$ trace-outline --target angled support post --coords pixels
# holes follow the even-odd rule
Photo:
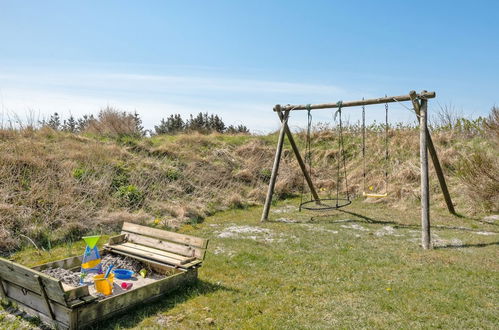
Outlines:
[[[35,275],[35,277],[37,280],[38,281],[42,297],[42,301],[43,300],[51,318],[51,319],[55,321],[55,315],[53,310],[50,304],[50,301],[47,294],[41,277],[37,275]]]
[[[419,122],[420,138],[420,159],[421,181],[421,213],[422,235],[422,245],[424,249],[431,249],[430,222],[429,193],[429,180],[428,161],[427,138],[427,99],[421,99],[420,104],[420,118]]]
[[[276,181],[283,147],[284,138],[288,120],[289,114],[289,110],[284,112],[284,113],[281,125],[275,157],[272,170],[267,194],[261,219],[261,222],[264,222],[268,220],[268,218]],[[280,105],[276,105],[274,110],[280,113]]]
[[[286,122],[285,128],[285,132],[289,142],[293,150],[302,172],[305,178],[311,192],[311,193],[315,200],[319,200],[319,197],[316,191],[309,173],[307,170],[305,163],[298,148],[296,144],[293,136],[291,132],[287,123]],[[278,115],[281,121],[282,122],[284,118],[282,112],[278,112]]]
[[[8,299],[8,297],[4,287],[2,278],[0,276],[0,298],[3,299]]]
[[[438,155],[433,143],[429,130],[427,130],[427,140],[428,150],[431,157],[438,180],[449,212],[455,215],[456,213],[450,194],[448,189],[443,171],[439,161]],[[420,114],[420,104],[417,99],[417,95],[415,91],[411,91],[409,94],[415,111],[419,122]]]

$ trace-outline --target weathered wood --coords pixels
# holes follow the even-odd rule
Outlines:
[[[159,255],[158,254],[132,248],[121,245],[112,245],[108,247],[113,251],[122,251],[132,255],[134,255],[148,259],[159,261],[159,262],[173,265],[178,266],[179,266],[186,263],[185,261],[180,261],[180,260],[167,257]]]
[[[39,271],[52,268],[75,269],[73,268],[79,267],[81,266],[82,258],[81,254],[80,256],[75,256],[64,259],[51,262],[39,265],[31,268],[38,271]]]
[[[427,139],[427,99],[421,99],[420,110],[420,158],[421,180],[421,212],[422,234],[422,245],[425,250],[431,248],[430,223],[429,194],[429,179],[428,162]]]
[[[80,327],[84,327],[93,323],[97,320],[100,321],[122,313],[127,310],[133,309],[137,306],[144,306],[148,303],[180,288],[184,285],[194,282],[197,277],[197,269],[190,269],[190,270],[175,274],[169,277],[150,284],[146,286],[133,290],[121,295],[111,297],[89,305],[79,311],[78,319]]]
[[[301,170],[310,189],[311,193],[315,200],[320,200],[320,199],[316,191],[309,173],[307,170],[305,163],[302,158],[299,150],[296,144],[293,136],[289,128],[288,124],[286,124],[285,127],[286,136],[288,137],[288,140],[292,148]],[[282,112],[277,112],[279,118],[282,122],[284,118],[283,117]]]
[[[412,100],[410,95],[402,95],[400,96],[392,96],[373,99],[368,99],[362,100],[341,102],[341,108],[349,107],[367,105],[379,104],[383,104],[393,102],[399,102]],[[288,105],[284,106],[274,107],[274,111],[285,111],[304,110],[311,109],[309,110],[325,109],[334,108],[338,108],[338,103],[327,103],[323,104],[299,105]],[[423,99],[435,98],[435,92],[423,92],[418,94],[416,98]]]
[[[30,305],[23,304],[15,300],[12,301],[17,305],[17,309],[21,310],[34,317],[38,317],[43,323],[53,325],[56,329],[61,330],[68,330],[77,329],[76,325],[72,327],[68,323],[64,323],[58,320],[53,320],[48,316],[42,312],[39,311],[33,308],[32,309]],[[73,313],[71,311],[67,313],[69,314]]]
[[[46,304],[42,295],[10,282],[5,282],[5,288],[7,293],[8,299],[20,306],[26,306],[44,315],[45,315],[49,324],[53,320],[47,308]],[[66,325],[70,323],[70,317],[71,309],[53,301],[54,300],[49,300],[50,306],[53,312],[53,315],[56,321]]]
[[[281,127],[279,135],[277,147],[270,179],[268,190],[261,219],[262,222],[267,221],[269,213],[273,195],[279,167],[283,146],[285,133],[289,116],[289,111],[286,111],[283,116],[281,113],[282,118]],[[280,105],[276,105],[274,109],[280,109]]]
[[[153,260],[143,257],[138,256],[135,254],[128,253],[123,251],[114,250],[110,249],[110,247],[105,246],[105,248],[109,250],[108,251],[135,259],[151,265],[158,266],[164,266],[166,265],[157,261]],[[178,267],[184,269],[188,269],[194,266],[202,263],[202,260],[197,260],[197,259],[185,265],[174,266],[170,264],[169,266],[174,267]]]
[[[161,240],[162,239],[153,238],[131,233],[127,234],[127,242],[148,246],[154,248],[159,249],[177,254],[184,256],[190,257],[194,256],[199,259],[204,259],[205,253],[206,250],[199,248],[179,244]]]
[[[3,299],[7,299],[7,297],[4,287],[3,281],[1,277],[0,278],[0,298]]]
[[[168,231],[135,224],[126,222],[124,222],[122,229],[123,231],[157,238],[166,241],[171,241],[177,243],[188,245],[200,248],[205,249],[207,248],[208,240],[201,238],[183,234],[176,233]]]
[[[446,182],[444,173],[439,160],[438,155],[432,140],[429,130],[427,130],[427,140],[428,150],[432,159],[432,162],[434,166],[435,172],[437,176],[448,210],[452,214],[456,214],[456,213]],[[417,99],[417,95],[415,91],[411,91],[409,94],[415,111],[419,122],[420,112],[420,105]]]
[[[35,277],[35,275],[40,277],[46,290],[47,294],[50,299],[62,304],[66,305],[66,296],[60,281],[57,280],[33,269],[31,269],[16,263],[0,257],[0,276],[4,280],[18,285],[41,295],[42,293],[40,289],[38,281]]]
[[[127,233],[127,238],[137,236],[144,242],[155,243],[154,248],[129,242],[113,245],[107,244],[101,253],[101,257],[117,248],[126,249],[127,252],[119,251],[115,252],[143,262],[156,272],[166,275],[161,279],[149,279],[148,283],[143,286],[137,285],[131,290],[127,291],[121,290],[114,295],[100,300],[95,296],[89,295],[88,286],[73,288],[64,291],[61,282],[54,279],[38,271],[48,268],[62,266],[68,268],[81,267],[81,257],[73,257],[37,266],[36,269],[31,269],[7,260],[0,258],[0,275],[3,279],[6,297],[31,315],[40,317],[42,321],[62,329],[78,329],[89,325],[148,302],[179,288],[182,284],[194,281],[197,277],[197,268],[201,263],[204,257],[205,249],[161,240],[156,238]],[[157,249],[158,245],[165,246],[172,246],[185,248],[184,252],[189,252],[189,256],[182,256],[174,254],[170,256],[170,252]],[[185,263],[176,268],[172,261]],[[197,257],[192,255],[200,251]],[[207,240],[203,245],[207,247]]]
[[[197,259],[194,257],[189,257],[183,256],[154,248],[132,243],[124,243],[119,245],[131,248],[132,248],[143,251],[157,254],[163,256],[178,260],[180,264],[184,264],[188,262]]]
[[[41,292],[42,302],[44,302],[46,308],[52,320],[55,320],[55,315],[53,311],[48,297],[42,280],[40,276],[36,275],[35,276],[39,284],[40,290]]]
[[[123,242],[126,241],[126,234],[121,234],[119,235],[110,237],[108,241],[108,244],[111,245],[118,244]]]

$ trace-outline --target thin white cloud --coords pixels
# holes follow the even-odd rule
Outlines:
[[[235,78],[221,76],[155,75],[130,73],[94,72],[10,71],[4,69],[0,77],[0,104],[2,113],[14,113],[21,117],[25,114],[37,113],[42,119],[57,111],[64,119],[71,114],[78,117],[84,114],[93,113],[108,105],[127,111],[136,111],[142,116],[145,127],[153,128],[161,119],[173,113],[179,113],[185,117],[192,113],[207,112],[220,114],[227,124],[244,124],[255,132],[262,133],[277,129],[280,124],[272,108],[275,103],[291,103],[324,102],[350,98],[352,93],[338,86],[322,84]],[[317,113],[314,114],[314,121],[331,121],[331,112]],[[302,113],[297,113],[293,115],[293,125],[304,125],[305,119]]]

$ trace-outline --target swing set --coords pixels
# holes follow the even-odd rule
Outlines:
[[[261,220],[263,222],[268,220],[271,203],[279,168],[285,135],[287,137],[295,155],[311,194],[310,200],[303,201],[303,189],[299,209],[315,211],[332,210],[350,205],[352,201],[348,187],[342,118],[342,109],[348,107],[362,107],[362,147],[363,169],[363,197],[372,198],[383,198],[388,196],[389,135],[388,114],[388,103],[397,102],[411,101],[419,122],[420,140],[421,199],[422,246],[425,250],[431,248],[430,227],[429,186],[428,153],[430,154],[444,197],[448,209],[451,214],[456,214],[447,186],[441,166],[427,126],[427,119],[428,99],[436,98],[435,92],[422,91],[419,94],[412,90],[408,95],[394,96],[387,96],[375,99],[365,99],[354,101],[319,104],[293,105],[282,106],[278,104],[273,107],[281,122],[279,137],[270,180]],[[336,157],[336,197],[320,198],[311,179],[312,170],[311,137],[312,118],[311,110],[337,109],[333,115],[334,120],[338,119],[338,151],[339,157]],[[365,106],[375,104],[385,104],[384,141],[384,188],[380,191],[373,191],[372,187],[366,188],[366,141]],[[307,128],[305,160],[303,159],[288,125],[290,111],[307,110],[308,118]],[[340,196],[340,187],[342,174],[345,185],[345,196]]]

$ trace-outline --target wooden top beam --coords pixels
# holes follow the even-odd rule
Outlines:
[[[393,102],[411,101],[411,94],[416,92],[412,91],[411,90],[410,94],[398,96],[392,96],[373,99],[360,100],[354,101],[348,101],[342,102],[342,108],[366,105],[379,104],[383,104]],[[324,104],[310,104],[308,108],[307,105],[287,105],[278,107],[274,107],[274,111],[283,111],[306,110],[310,107],[310,110],[325,109],[338,108],[338,103],[326,103]],[[437,93],[424,91],[416,95],[416,98],[421,99],[426,99],[435,98]]]

